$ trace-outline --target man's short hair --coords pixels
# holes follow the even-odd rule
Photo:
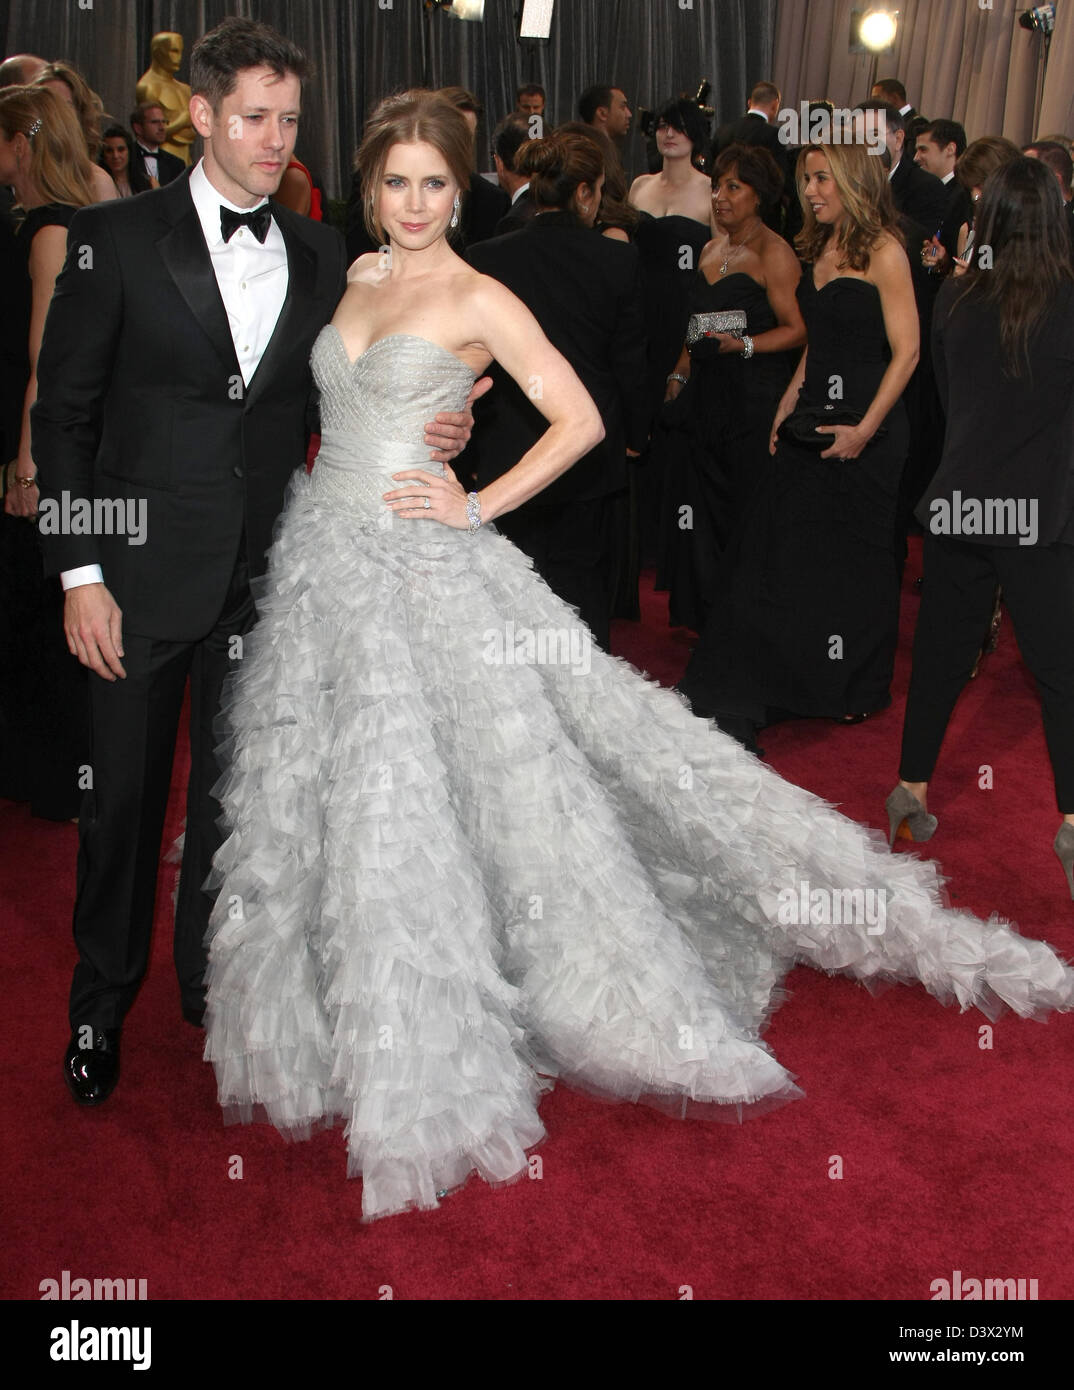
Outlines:
[[[596,117],[597,110],[601,108],[611,108],[615,86],[608,84],[594,84],[585,90],[579,98],[578,109],[581,120],[588,125],[592,125]]]
[[[1034,150],[1039,161],[1045,164],[1056,174],[1065,190],[1070,190],[1074,179],[1074,160],[1066,149],[1057,142],[1044,140],[1033,142],[1023,147],[1023,153]]]
[[[528,83],[518,87],[516,95],[516,101],[521,100],[525,96],[539,96],[542,100],[546,99],[545,89],[540,84],[534,83]]]
[[[457,110],[474,114],[479,121],[484,117],[484,106],[476,95],[470,90],[460,86],[450,86],[439,89],[439,94],[453,105]]]
[[[949,144],[954,144],[956,151],[956,157],[961,157],[967,146],[967,138],[965,130],[961,123],[947,119],[938,119],[929,123],[925,128],[920,131],[919,136],[926,136],[942,150]]]
[[[874,89],[878,88],[893,97],[897,97],[900,106],[907,105],[907,95],[905,85],[897,78],[885,78],[874,81]]]
[[[289,73],[304,82],[311,74],[311,65],[302,49],[268,25],[247,18],[229,17],[197,41],[191,53],[191,91],[206,98],[214,110],[218,110],[221,102],[235,90],[239,72],[256,67],[268,67],[279,78]]]
[[[530,138],[529,116],[513,113],[500,122],[493,134],[492,147],[495,154],[499,156],[507,170],[512,173],[516,172],[515,161],[519,150]]]
[[[146,101],[138,105],[131,113],[129,119],[129,124],[133,130],[134,125],[144,125],[146,116],[149,110],[155,109],[164,110],[159,101]]]
[[[887,130],[901,131],[905,134],[907,127],[906,119],[892,103],[874,98],[865,101],[859,104],[859,109],[863,111],[883,111],[886,116]]]
[[[777,86],[769,81],[763,80],[754,85],[749,97],[749,105],[756,107],[770,106],[773,102],[778,105],[781,101],[781,92]]]

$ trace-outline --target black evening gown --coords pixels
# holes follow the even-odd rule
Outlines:
[[[664,411],[653,441],[654,463],[662,478],[660,557],[657,587],[669,589],[670,623],[702,630],[718,579],[719,563],[770,461],[767,444],[776,409],[794,369],[792,353],[756,354],[748,361],[738,353],[720,354],[718,340],[701,338],[691,350],[690,382]],[[741,310],[746,316],[746,333],[755,338],[778,326],[764,287],[746,273],[736,272],[711,282],[698,272],[689,301],[689,315]]]
[[[696,713],[723,720],[729,730],[746,721],[758,727],[789,716],[843,717],[888,707],[898,624],[899,582],[895,540],[899,486],[908,446],[908,422],[900,400],[860,457],[845,462],[781,441],[723,559],[707,623],[680,687]],[[798,296],[809,337],[807,368],[798,406],[834,406],[866,412],[890,361],[878,289],[863,279],[840,276],[817,291],[809,269],[800,282]]]
[[[83,796],[84,771],[90,764],[87,672],[67,649],[63,628],[64,597],[59,577],[45,577],[35,523],[8,515],[0,509],[0,796],[29,803],[33,816],[60,821],[76,818]],[[44,204],[5,229],[0,258],[0,297],[5,309],[0,356],[4,365],[0,390],[0,440],[5,464],[18,453],[23,401],[30,370],[27,352],[32,298],[28,264],[30,245],[39,229],[51,225],[67,227],[76,209],[64,204]]]
[[[663,403],[667,375],[674,370],[684,343],[691,295],[701,254],[712,234],[709,225],[678,213],[657,218],[643,211],[633,238],[641,256],[644,312],[648,350],[647,399],[654,420]],[[656,562],[659,549],[659,515],[662,484],[657,456],[650,449],[640,460],[630,462],[633,572],[629,577],[629,603],[616,603],[615,616],[638,618],[636,574],[638,567]]]

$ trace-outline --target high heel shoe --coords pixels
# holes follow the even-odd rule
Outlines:
[[[1064,870],[1071,893],[1074,900],[1074,824],[1067,822],[1063,822],[1058,831],[1054,841],[1054,850]]]
[[[938,826],[937,818],[929,813],[909,790],[899,784],[886,799],[885,806],[889,821],[889,847],[893,848],[896,837],[911,840],[918,843],[929,840]]]

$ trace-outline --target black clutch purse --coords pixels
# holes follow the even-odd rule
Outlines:
[[[830,448],[833,442],[833,435],[816,433],[819,426],[857,426],[864,417],[862,412],[829,404],[822,406],[799,407],[783,420],[778,431],[778,437],[786,442],[821,453]],[[869,443],[881,438],[887,433],[887,424],[882,424],[875,433]]]

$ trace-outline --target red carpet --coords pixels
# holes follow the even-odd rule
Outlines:
[[[1037,1279],[1040,1300],[1071,1298],[1070,1107],[1074,1019],[1065,1015],[1042,1025],[1003,1016],[985,1048],[984,1017],[945,1009],[918,988],[891,988],[877,999],[847,980],[798,969],[767,1037],[807,1098],[741,1126],[680,1121],[628,1106],[606,1106],[559,1087],[541,1107],[548,1134],[532,1179],[495,1191],[476,1178],[438,1210],[360,1225],[360,1185],[347,1181],[341,1130],[289,1146],[269,1126],[224,1128],[216,1105],[213,1073],[201,1059],[202,1035],[181,1021],[170,951],[171,865],[162,874],[152,968],[124,1030],[123,1074],[115,1095],[98,1111],[80,1111],[67,1096],[60,1073],[73,949],[70,933],[76,828],[32,821],[23,806],[1,802],[0,875],[8,969],[8,1074],[3,1090],[5,1231],[4,1297],[33,1299],[46,1278],[145,1278],[150,1299],[378,1299],[384,1286],[405,1299],[676,1299],[685,1284],[701,1299],[929,1299],[931,1281],[953,1277]],[[951,899],[985,916],[994,909],[1074,957],[1074,911],[1050,846],[1057,823],[1037,704],[1007,622],[997,651],[963,697],[930,798],[941,825],[931,845],[950,878]],[[895,706],[859,727],[800,721],[769,730],[763,738],[770,762],[785,776],[838,803],[852,817],[880,828],[883,798],[894,783],[916,598],[907,581]],[[643,628],[618,624],[616,649],[665,682],[676,679],[686,659],[688,633],[667,631],[664,599],[646,577]],[[179,829],[179,790],[174,787],[167,840]],[[978,787],[982,765],[992,768],[992,791]]]

